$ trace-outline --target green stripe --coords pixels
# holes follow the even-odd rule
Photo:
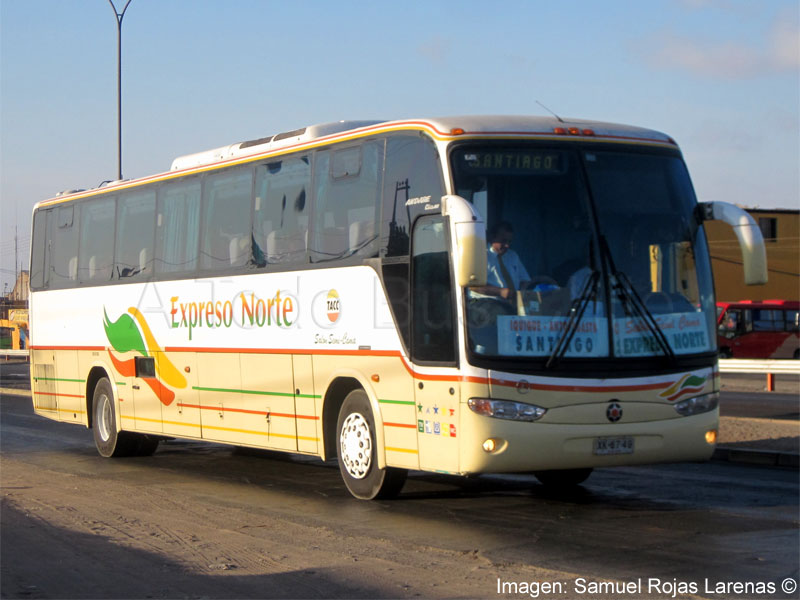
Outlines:
[[[237,393],[259,395],[263,395],[283,397],[295,397],[316,399],[322,397],[318,395],[299,394],[280,392],[276,392],[257,390],[231,389],[227,388],[213,388],[209,387],[193,386],[193,390],[210,392],[231,393]]]
[[[34,381],[52,381],[69,382],[84,383],[87,381],[84,379],[74,379],[60,378],[38,377],[34,377]]]
[[[406,405],[415,406],[415,401],[390,400],[386,399],[379,399],[378,402],[382,404],[391,404]]]

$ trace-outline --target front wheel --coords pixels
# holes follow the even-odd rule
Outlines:
[[[585,468],[581,469],[572,469],[556,470],[538,471],[534,473],[537,479],[543,484],[548,487],[563,488],[573,487],[582,483],[589,477],[593,470],[592,468]]]
[[[390,498],[399,494],[407,475],[407,470],[388,467],[382,469],[378,467],[375,428],[371,407],[365,392],[359,389],[349,393],[340,409],[337,425],[337,448],[339,468],[346,486],[352,495],[359,499],[368,500],[379,498]]]

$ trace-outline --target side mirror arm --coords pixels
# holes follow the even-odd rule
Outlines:
[[[762,234],[760,229],[751,215],[742,209],[732,204],[724,202],[710,202],[698,204],[698,215],[701,221],[718,220],[726,223],[731,226],[738,240],[741,249],[745,283],[749,285],[758,285],[767,283],[768,279],[766,251]]]

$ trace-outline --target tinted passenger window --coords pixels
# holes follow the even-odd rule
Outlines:
[[[94,283],[101,283],[112,279],[115,224],[115,199],[112,197],[89,201],[80,205],[81,222],[80,251],[78,266],[78,277],[81,282]]]
[[[321,151],[316,154],[315,171],[316,188],[312,231],[310,247],[312,260],[319,262],[352,256],[373,256],[377,254],[376,229],[378,196],[383,153],[383,142],[371,141],[358,146]]]
[[[48,244],[47,227],[47,217],[52,209],[47,211],[41,210],[36,211],[33,222],[33,238],[31,242],[30,279],[32,289],[41,289],[46,285],[45,270],[45,260],[46,248]]]
[[[75,284],[77,280],[78,250],[78,225],[75,217],[76,209],[74,205],[56,207],[51,215],[51,233],[49,251],[49,265],[50,269],[49,280],[50,287],[67,287]]]
[[[785,313],[785,330],[788,331],[796,332],[800,331],[800,311],[794,310],[786,310]]]
[[[166,185],[158,190],[158,212],[156,224],[156,272],[161,273],[181,273],[194,271],[197,265],[201,192],[201,185],[199,180]]]
[[[153,254],[153,233],[155,218],[156,200],[155,191],[129,194],[120,198],[117,213],[117,221],[115,278],[130,280],[143,278],[152,274]]]
[[[410,224],[415,216],[425,213],[424,204],[409,204],[410,199],[430,196],[432,203],[438,203],[444,192],[441,179],[438,155],[431,141],[416,135],[403,134],[389,137],[387,141],[385,166],[382,190],[382,211],[379,243],[382,259],[382,273],[383,281],[394,318],[406,346],[410,346]]]
[[[412,297],[413,305],[413,347],[412,354],[414,359],[422,361],[455,362],[454,328],[452,304],[452,290],[447,243],[444,223],[441,216],[418,218],[414,230],[412,259],[413,287]]]
[[[259,166],[256,172],[256,188],[254,204],[253,234],[255,263],[260,266],[267,264],[305,262],[308,225],[308,198],[310,189],[311,169],[308,155],[282,158]]]
[[[209,176],[204,183],[204,229],[201,268],[211,270],[219,270],[234,267],[241,267],[252,262],[251,225],[252,171],[248,169]]]
[[[385,173],[383,187],[383,211],[381,233],[381,253],[385,256],[409,255],[409,224],[412,219],[412,210],[418,214],[423,211],[424,204],[408,204],[409,199],[430,197],[432,203],[439,203],[444,191],[442,183],[438,154],[432,142],[419,136],[403,135],[389,138],[387,143]]]
[[[755,309],[753,312],[753,331],[784,331],[783,310]]]

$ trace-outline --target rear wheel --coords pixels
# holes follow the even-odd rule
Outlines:
[[[577,486],[582,483],[589,477],[593,470],[592,468],[585,468],[581,469],[574,469],[556,470],[538,471],[534,473],[537,479],[543,484],[548,487],[565,488]]]
[[[101,456],[109,458],[113,457],[134,456],[148,456],[154,453],[160,440],[156,437],[128,432],[118,431],[116,423],[116,412],[111,385],[108,379],[104,377],[98,381],[93,397],[93,434],[96,447]]]
[[[340,411],[337,424],[337,448],[339,468],[346,485],[351,494],[357,498],[366,500],[394,497],[399,493],[405,481],[407,474],[407,470],[388,467],[382,469],[378,467],[375,429],[371,406],[365,392],[361,389],[350,392],[345,399]]]

